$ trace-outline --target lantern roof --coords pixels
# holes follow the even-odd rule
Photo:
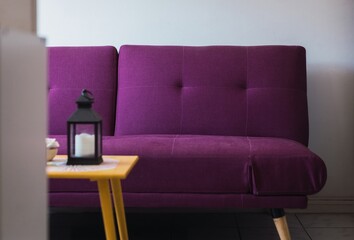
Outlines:
[[[75,112],[69,117],[68,122],[71,123],[75,122],[80,123],[97,123],[102,121],[102,119],[100,115],[90,108],[78,108],[76,112]]]
[[[75,122],[80,123],[97,123],[102,121],[102,117],[91,108],[94,101],[94,100],[93,96],[91,92],[85,89],[83,89],[80,96],[76,101],[78,108],[73,114],[69,117],[68,122],[71,123]]]
[[[78,98],[76,102],[79,108],[91,108],[91,107],[94,102],[94,98],[92,93],[86,89],[83,89],[79,98]]]

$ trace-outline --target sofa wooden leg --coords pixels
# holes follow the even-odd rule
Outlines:
[[[291,238],[287,222],[284,210],[282,209],[271,209],[271,211],[273,219],[275,225],[279,236],[281,240],[291,240]]]

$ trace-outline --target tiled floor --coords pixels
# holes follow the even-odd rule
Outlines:
[[[128,210],[126,214],[129,235],[131,240],[143,240],[147,239],[162,240],[196,240],[200,239],[207,240],[211,239],[216,240],[268,240],[279,239],[271,217],[265,212],[253,212],[251,213],[239,212],[157,212],[151,211],[147,212],[131,211]],[[288,212],[287,217],[290,230],[293,240],[354,240],[354,214],[289,214]],[[74,211],[51,210],[50,217],[50,240],[78,240],[105,239],[101,217],[101,213],[97,211],[80,212]]]

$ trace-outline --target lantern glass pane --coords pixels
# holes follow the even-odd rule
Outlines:
[[[74,148],[75,150],[74,155],[76,157],[94,157],[95,155],[95,124],[79,124],[75,123]]]

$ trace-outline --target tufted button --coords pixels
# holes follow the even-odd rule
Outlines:
[[[177,81],[179,82],[175,82],[177,83],[175,84],[177,88],[183,88],[183,84],[182,81]]]
[[[236,88],[239,89],[246,90],[247,88],[246,84],[244,83],[240,83],[236,85]]]

